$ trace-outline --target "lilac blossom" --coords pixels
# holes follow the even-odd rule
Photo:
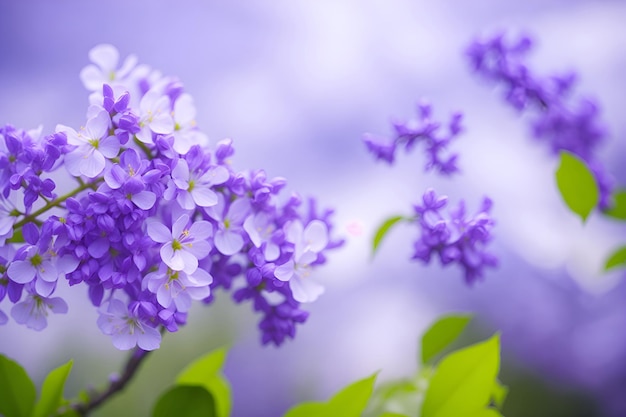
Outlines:
[[[160,249],[161,260],[174,271],[183,271],[188,274],[193,274],[198,267],[198,260],[207,256],[210,252],[211,246],[207,239],[213,235],[213,229],[210,223],[206,221],[198,221],[187,227],[190,219],[188,215],[184,214],[177,219],[172,226],[171,230],[161,223],[155,220],[148,223],[147,230],[149,237],[158,243],[163,243]]]
[[[446,176],[459,171],[457,164],[458,154],[442,156],[451,141],[457,137],[462,131],[461,120],[462,122],[462,113],[453,113],[447,126],[447,132],[443,133],[439,122],[432,120],[432,106],[425,102],[418,104],[418,112],[419,118],[407,121],[393,121],[394,135],[392,139],[374,134],[365,134],[363,140],[369,152],[373,154],[377,160],[382,160],[390,164],[394,163],[397,149],[403,145],[407,153],[419,142],[424,143],[427,160],[425,167],[426,171],[434,170]]]
[[[29,328],[39,331],[44,329],[47,325],[47,317],[50,311],[56,314],[64,314],[68,312],[68,307],[65,301],[58,297],[46,297],[33,293],[29,293],[25,300],[14,305],[11,310],[11,316],[17,323],[26,325]]]
[[[193,210],[196,206],[203,207],[210,207],[218,204],[218,195],[211,187],[222,184],[228,180],[230,175],[227,169],[219,165],[210,167],[205,171],[191,170],[185,159],[177,159],[172,169],[172,180],[168,187],[165,197],[172,200],[174,195],[176,195],[176,199],[182,208],[188,210]]]
[[[146,275],[143,281],[143,285],[156,295],[158,303],[165,308],[169,308],[173,304],[178,312],[187,312],[191,306],[193,300],[202,300],[210,295],[210,285],[213,280],[212,276],[203,269],[199,268],[191,274],[188,274],[183,271],[176,271],[162,266],[159,270]]]
[[[507,40],[502,32],[483,40],[476,39],[469,46],[466,51],[473,70],[487,80],[502,87],[505,100],[514,108],[520,112],[524,111],[530,114],[530,126],[534,138],[545,143],[555,156],[562,150],[572,152],[587,162],[595,177],[600,191],[599,208],[604,209],[610,208],[613,179],[596,157],[598,149],[606,139],[608,130],[601,116],[599,106],[594,99],[573,95],[576,74],[568,73],[542,77],[535,74],[525,63],[526,55],[532,48],[532,40],[527,36],[522,36],[512,41]]]
[[[475,216],[469,217],[466,212],[463,200],[458,207],[446,216],[440,211],[447,205],[447,196],[437,196],[434,190],[430,189],[424,193],[421,204],[417,204],[413,207],[417,216],[415,221],[420,229],[420,237],[415,241],[413,258],[428,264],[433,255],[438,255],[442,265],[458,264],[463,270],[466,282],[472,284],[483,276],[484,268],[497,266],[497,260],[495,256],[485,250],[486,245],[492,240],[491,231],[495,223],[489,214],[492,204],[491,199],[485,198],[479,211]]]
[[[323,286],[316,282],[310,279],[312,265],[317,259],[317,253],[325,249],[328,243],[328,231],[326,225],[322,222],[318,220],[314,220],[304,228],[301,222],[297,221],[292,221],[285,227],[286,231],[287,240],[295,245],[294,257],[284,264],[277,266],[274,273],[277,278],[282,281],[288,281],[295,300],[303,303],[315,301],[324,291]]]
[[[204,146],[208,143],[208,139],[205,134],[197,129],[195,118],[196,116],[196,110],[193,103],[193,99],[190,95],[185,93],[178,97],[174,104],[173,114],[174,122],[174,130],[172,134],[174,137],[173,149],[179,154],[184,155],[189,151],[192,146],[197,144]]]
[[[109,114],[105,111],[101,111],[94,117],[88,120],[85,127],[78,132],[70,127],[58,125],[56,131],[65,133],[69,144],[77,146],[75,150],[67,154],[65,158],[65,166],[70,174],[77,177],[83,175],[89,178],[93,178],[99,175],[105,169],[106,158],[112,158],[116,157],[119,151],[120,147],[119,139],[114,136],[108,136],[110,121]]]
[[[244,222],[243,227],[247,233],[251,241],[256,248],[263,248],[264,259],[269,262],[274,261],[280,256],[280,247],[271,239],[277,229],[269,214],[264,212],[260,212],[255,214],[248,216]]]
[[[158,134],[169,134],[173,132],[174,128],[174,121],[171,115],[170,104],[170,98],[153,89],[147,92],[142,98],[139,106],[139,110],[140,121],[139,119],[140,131],[135,135],[142,143],[153,143],[153,133]]]
[[[287,182],[281,178],[268,179],[263,170],[233,171],[230,160],[235,152],[231,139],[218,142],[214,150],[204,146],[207,138],[195,125],[195,110],[191,96],[184,92],[181,82],[136,64],[133,57],[118,68],[119,56],[116,49],[108,45],[95,47],[90,54],[92,64],[80,76],[91,91],[85,127],[77,129],[59,124],[52,135],[42,136],[42,129],[26,131],[7,125],[0,128],[0,214],[0,238],[5,244],[0,251],[0,302],[6,297],[13,306],[11,314],[17,322],[35,328],[44,328],[46,313],[67,311],[67,305],[54,295],[59,281],[66,280],[70,286],[86,286],[89,300],[101,312],[97,324],[118,349],[158,349],[161,331],[175,332],[184,325],[193,300],[211,304],[217,287],[232,290],[235,301],[250,300],[261,317],[259,325],[263,343],[282,344],[308,316],[297,300],[311,300],[322,292],[300,289],[298,279],[326,261],[326,252],[340,245],[340,241],[329,241],[331,210],[318,215],[312,203],[306,212],[300,206],[302,201],[295,193],[281,206],[279,194]],[[275,276],[276,264],[292,266],[298,277],[283,281]],[[68,184],[75,182],[77,187],[58,198],[55,192],[57,177]],[[54,181],[45,175],[65,166],[66,172],[55,173]],[[325,235],[320,244],[316,236]],[[7,319],[0,311],[0,321]]]
[[[125,79],[131,72],[137,63],[137,59],[133,54],[127,57],[120,68],[118,68],[119,58],[119,52],[114,46],[107,44],[101,44],[89,51],[89,57],[93,64],[86,67],[80,72],[80,78],[84,85],[88,90],[95,91],[101,89],[103,84],[107,83],[118,82]]]
[[[232,255],[241,250],[245,242],[243,224],[250,211],[250,204],[248,200],[244,198],[237,199],[231,203],[227,205],[225,199],[220,195],[217,204],[206,209],[207,215],[217,222],[218,226],[214,236],[215,242],[215,247],[224,255]]]
[[[102,307],[97,323],[103,333],[111,336],[113,344],[118,350],[128,350],[137,346],[142,349],[148,351],[158,349],[161,341],[161,336],[158,330],[150,326],[130,311],[124,302],[118,299],[111,299]]]

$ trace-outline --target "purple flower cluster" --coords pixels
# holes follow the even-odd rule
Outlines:
[[[447,175],[458,172],[457,160],[458,154],[444,156],[443,154],[449,143],[461,133],[462,114],[457,112],[451,115],[447,131],[443,132],[442,125],[432,119],[432,106],[428,103],[423,102],[418,105],[418,118],[407,121],[396,121],[392,123],[395,134],[393,138],[384,137],[371,134],[365,134],[363,140],[367,148],[378,160],[382,160],[390,164],[394,163],[396,151],[402,145],[408,153],[419,142],[424,143],[427,160],[425,167],[426,171],[434,170],[442,174]]]
[[[434,190],[430,189],[423,194],[421,205],[414,205],[416,220],[421,232],[419,239],[414,243],[414,250],[413,259],[418,259],[428,264],[434,255],[438,255],[442,265],[458,264],[463,270],[466,283],[471,284],[483,276],[483,272],[486,267],[495,267],[497,263],[497,258],[485,250],[486,245],[492,240],[491,230],[495,223],[489,213],[493,202],[488,198],[484,198],[480,210],[472,217],[467,214],[463,200],[456,209],[450,210],[448,216],[443,215],[441,211],[447,204],[447,196],[437,196]]]
[[[317,266],[326,262],[326,252],[342,243],[331,239],[331,211],[318,213],[313,200],[306,211],[298,194],[284,199],[279,195],[286,183],[282,178],[268,179],[262,170],[236,172],[229,163],[234,151],[231,140],[220,141],[212,151],[206,146],[208,139],[196,126],[193,101],[176,79],[163,76],[130,57],[118,68],[119,52],[110,45],[99,45],[90,52],[91,64],[80,73],[83,83],[91,92],[86,124],[78,130],[58,124],[55,133],[41,138],[40,131],[25,132],[6,125],[0,132],[0,243],[6,243],[0,250],[0,302],[7,298],[12,305],[11,315],[15,321],[37,330],[46,328],[48,312],[63,313],[69,309],[66,302],[54,294],[60,281],[87,286],[90,300],[99,310],[98,325],[118,349],[158,349],[162,331],[174,332],[184,323],[193,300],[211,303],[215,287],[232,289],[235,301],[252,300],[254,309],[262,315],[260,325],[263,343],[281,344],[286,338],[295,336],[295,326],[308,318],[300,304],[314,301],[324,290],[310,275]],[[55,195],[56,185],[70,186],[72,182],[76,187]],[[0,325],[9,318],[0,310]]]
[[[599,107],[593,99],[573,96],[572,92],[577,76],[572,73],[542,77],[533,74],[524,62],[527,53],[532,47],[532,40],[525,36],[511,42],[507,41],[502,33],[483,40],[474,40],[467,49],[466,53],[470,60],[473,70],[491,82],[502,85],[506,101],[519,111],[527,111],[531,113],[531,125],[533,136],[537,139],[546,143],[555,154],[562,150],[572,152],[585,160],[595,176],[600,190],[600,208],[605,209],[611,207],[611,194],[613,186],[613,179],[595,157],[596,149],[606,138],[606,128],[601,120]]]

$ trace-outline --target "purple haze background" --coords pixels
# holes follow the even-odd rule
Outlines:
[[[624,239],[624,227],[594,215],[584,227],[563,205],[553,183],[554,160],[530,139],[525,122],[504,104],[497,91],[471,74],[461,52],[475,35],[501,29],[529,32],[538,43],[529,60],[539,74],[574,69],[581,75],[577,91],[595,96],[602,106],[611,137],[601,156],[621,183],[626,183],[623,107],[626,88],[626,3],[617,1],[435,2],[401,0],[332,2],[328,1],[221,2],[111,1],[99,3],[74,0],[1,2],[0,49],[0,122],[51,132],[57,123],[78,127],[83,123],[88,97],[77,76],[91,47],[104,42],[116,45],[123,56],[134,52],[142,63],[179,77],[195,100],[200,128],[215,142],[226,137],[234,138],[236,168],[265,168],[270,176],[285,176],[290,190],[318,197],[322,205],[336,208],[336,224],[348,243],[316,274],[326,284],[326,294],[310,307],[311,315],[294,340],[279,349],[259,346],[256,322],[249,305],[235,306],[226,299],[209,308],[193,308],[188,327],[166,339],[136,383],[151,389],[130,388],[129,394],[142,412],[187,361],[225,342],[233,345],[225,371],[233,385],[236,416],[277,415],[299,400],[324,398],[351,381],[381,369],[380,380],[409,375],[415,367],[417,337],[438,313],[452,310],[477,311],[488,330],[501,329],[505,356],[548,379],[582,390],[616,408],[613,416],[625,415],[619,403],[626,373],[626,317],[622,273],[600,274],[604,256]],[[390,214],[407,213],[428,186],[450,196],[453,202],[464,197],[473,212],[485,193],[494,199],[495,251],[502,259],[500,268],[469,290],[463,283],[460,271],[410,263],[412,231],[399,228],[390,234],[374,260],[370,260],[370,239],[377,225]],[[0,329],[0,351],[20,361],[39,382],[50,368],[73,357],[77,359],[70,382],[74,388],[101,383],[124,357],[95,326],[96,313],[86,300],[84,288],[65,289],[71,313],[51,318],[49,328],[39,334],[11,323]],[[462,174],[450,180],[423,173],[420,151],[401,157],[393,169],[373,161],[361,142],[363,132],[390,134],[390,117],[412,118],[417,100],[424,97],[433,102],[435,117],[445,120],[453,110],[464,111],[466,131],[451,148],[459,151]]]

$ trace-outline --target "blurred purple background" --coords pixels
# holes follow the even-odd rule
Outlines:
[[[265,168],[270,176],[286,176],[289,190],[318,197],[322,206],[336,207],[337,230],[348,241],[317,274],[327,287],[325,295],[310,307],[311,315],[294,340],[278,349],[260,346],[256,323],[248,305],[234,306],[224,293],[211,308],[193,308],[187,328],[167,338],[127,393],[96,415],[146,413],[156,396],[190,360],[223,343],[233,346],[225,369],[235,394],[234,416],[277,416],[297,401],[325,398],[345,384],[381,369],[380,381],[409,375],[416,369],[418,335],[443,311],[474,311],[480,316],[479,335],[501,329],[506,365],[502,379],[513,386],[506,416],[624,416],[626,408],[621,397],[626,385],[626,287],[621,273],[601,274],[602,262],[610,250],[625,240],[623,226],[594,215],[584,227],[563,205],[552,180],[556,162],[529,138],[526,122],[507,107],[494,89],[471,74],[462,51],[474,36],[503,29],[528,32],[538,41],[530,60],[536,72],[544,74],[574,69],[581,75],[578,91],[598,98],[611,134],[601,156],[621,184],[626,183],[624,165],[626,126],[623,116],[626,86],[626,3],[619,1],[411,1],[407,0],[319,2],[299,0],[265,2],[131,1],[34,0],[26,2],[0,2],[0,122],[28,129],[42,125],[47,134],[59,123],[76,127],[84,123],[88,97],[77,76],[88,62],[87,51],[98,43],[116,44],[122,55],[137,54],[141,63],[179,77],[195,100],[200,128],[215,142],[228,136],[235,141],[235,168]],[[482,194],[493,198],[496,222],[494,251],[501,257],[501,266],[472,288],[464,286],[460,271],[409,262],[414,230],[398,228],[388,236],[375,260],[370,259],[370,239],[379,223],[391,214],[407,213],[428,186],[450,196],[453,202],[465,197],[471,212],[477,209]],[[51,368],[76,357],[67,396],[90,384],[101,384],[124,357],[95,326],[96,313],[87,301],[85,288],[64,288],[70,307],[69,315],[51,317],[49,328],[39,334],[11,323],[0,329],[0,352],[20,361],[39,383]],[[466,132],[451,148],[459,151],[463,174],[450,180],[423,173],[420,151],[401,157],[393,169],[374,162],[361,143],[362,133],[390,134],[390,117],[412,118],[417,101],[424,97],[433,102],[435,117],[446,121],[452,110],[464,111]]]

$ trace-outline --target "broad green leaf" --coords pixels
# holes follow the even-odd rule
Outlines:
[[[403,414],[396,413],[390,412],[386,412],[382,414],[378,417],[410,417]]]
[[[226,359],[227,348],[219,348],[209,353],[193,362],[184,369],[177,377],[177,384],[182,385],[198,385],[203,387],[211,393],[215,401],[218,413],[217,417],[229,417],[232,405],[230,385],[220,372]]]
[[[603,213],[609,216],[621,220],[626,220],[626,190],[618,190],[612,195],[614,204],[612,208]]]
[[[374,237],[373,241],[372,250],[372,256],[374,256],[382,240],[394,225],[401,221],[407,219],[403,216],[393,216],[384,221],[381,225],[377,230]]]
[[[36,392],[34,384],[24,369],[16,362],[0,354],[0,414],[6,417],[29,417],[33,408],[36,398]]]
[[[605,268],[604,266],[605,271],[620,267],[626,267],[626,246],[622,246],[613,252],[608,258],[605,263]]]
[[[449,315],[441,318],[432,325],[424,334],[422,338],[421,349],[421,355],[422,363],[425,364],[429,362],[440,353],[448,346],[457,339],[461,332],[464,330],[471,319],[471,315]]]
[[[504,386],[500,382],[496,380],[492,390],[492,400],[494,404],[498,409],[502,409],[505,400],[508,394],[508,387]]]
[[[484,408],[486,409],[481,409],[475,412],[471,412],[466,414],[465,417],[503,417],[496,409],[490,408]]]
[[[562,151],[560,154],[560,163],[556,173],[556,180],[559,191],[566,204],[574,213],[579,215],[584,222],[597,204],[599,200],[599,190],[595,179],[592,173],[583,161],[578,157],[568,152]]]
[[[396,380],[384,383],[376,389],[369,402],[367,415],[376,416],[386,413],[393,415],[393,413],[400,415],[417,415],[421,407],[421,403],[423,399],[423,393],[424,389],[417,386],[418,382],[414,380],[401,379],[403,380]]]
[[[173,387],[160,396],[153,410],[152,417],[217,417],[216,405],[210,392],[201,386],[193,385],[178,385]]]
[[[328,416],[328,406],[326,403],[318,402],[308,402],[299,404],[291,408],[283,417],[324,417]]]
[[[309,402],[297,405],[290,409],[283,417],[334,417],[338,416],[345,417],[360,417],[365,409],[372,394],[375,381],[377,374],[374,375],[351,384],[344,388],[333,396],[328,402]]]
[[[360,417],[365,409],[372,394],[377,374],[374,374],[367,378],[363,379],[351,384],[343,389],[333,396],[329,402],[330,410],[340,414],[331,414],[334,415],[340,415],[343,417]]]
[[[46,378],[43,384],[39,401],[37,403],[33,412],[33,417],[47,417],[52,414],[54,414],[63,403],[63,394],[65,382],[71,370],[73,363],[74,362],[71,360],[50,372]]]
[[[421,417],[456,417],[468,415],[468,410],[481,410],[489,404],[499,368],[500,361],[499,336],[496,334],[488,340],[454,352],[442,359],[431,380],[423,403]]]

